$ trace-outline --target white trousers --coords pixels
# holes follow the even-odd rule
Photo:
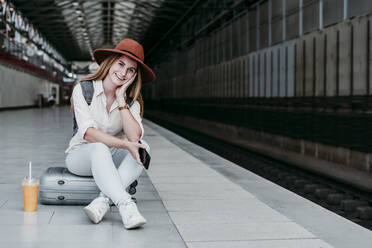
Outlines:
[[[126,191],[126,188],[133,182],[138,179],[144,167],[136,162],[127,149],[115,149],[112,153],[108,146],[102,143],[98,142],[96,143],[89,143],[81,145],[69,152],[66,157],[66,164],[69,171],[74,174],[82,176],[93,176],[97,185],[101,192],[112,200],[114,204],[118,205],[120,202],[132,198]],[[145,145],[148,152],[151,150],[145,141],[141,140],[141,143]]]

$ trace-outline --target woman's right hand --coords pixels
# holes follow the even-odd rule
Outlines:
[[[126,144],[126,148],[131,154],[134,159],[141,165],[143,165],[140,159],[139,153],[138,150],[140,148],[146,148],[145,145],[139,143],[127,141]]]

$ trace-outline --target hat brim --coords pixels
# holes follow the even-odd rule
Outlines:
[[[153,82],[156,78],[156,77],[153,71],[137,57],[127,52],[115,49],[96,49],[93,54],[94,57],[96,61],[99,65],[109,56],[113,54],[120,54],[125,55],[138,62],[138,65],[142,67],[141,69],[142,81],[144,83],[148,83]]]

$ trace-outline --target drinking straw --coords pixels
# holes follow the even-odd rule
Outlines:
[[[31,181],[32,173],[32,163],[33,162],[29,161],[29,181]]]

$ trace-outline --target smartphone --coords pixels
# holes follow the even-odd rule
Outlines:
[[[150,160],[151,158],[149,154],[146,150],[147,149],[141,148],[140,147],[138,151],[139,153],[140,159],[142,163],[146,170],[149,168]],[[140,141],[139,143],[141,143]]]

